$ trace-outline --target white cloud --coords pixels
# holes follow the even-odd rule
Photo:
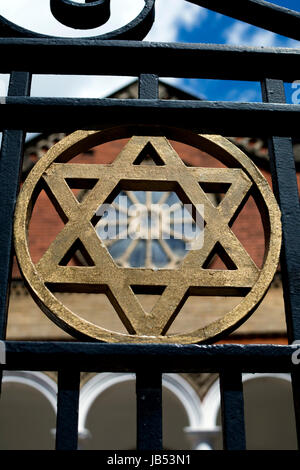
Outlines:
[[[223,34],[227,44],[238,45],[245,45],[255,47],[299,47],[300,43],[291,39],[282,37],[272,32],[256,28],[251,25],[237,21],[234,21],[231,27],[225,30]]]
[[[146,38],[146,40],[161,41],[176,41],[178,36],[178,30],[182,27],[190,31],[196,26],[198,26],[206,17],[208,13],[206,9],[200,7],[193,4],[188,3],[183,0],[157,0],[156,5],[156,19],[155,24],[151,31]]]
[[[96,76],[68,76],[46,75],[42,75],[38,76],[33,76],[31,96],[40,96],[49,97],[53,96],[60,97],[97,98],[105,97],[112,93],[117,89],[122,87],[134,80],[134,77]]]
[[[226,100],[240,102],[252,102],[256,101],[257,102],[261,101],[261,95],[258,90],[257,90],[253,88],[247,88],[243,90],[239,88],[235,88],[231,90],[230,90],[226,97]]]
[[[257,47],[262,46],[266,47],[270,47],[275,46],[276,36],[273,32],[260,30],[256,32],[252,26],[248,24],[235,21],[231,27],[224,31],[224,36],[226,40],[226,43],[236,45],[245,45]]]
[[[243,40],[249,25],[242,23],[238,22],[234,22],[233,25],[224,31],[223,35],[226,41],[226,43],[230,44],[239,45],[241,44]]]

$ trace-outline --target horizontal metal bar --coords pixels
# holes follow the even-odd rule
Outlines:
[[[202,6],[237,19],[291,38],[300,39],[300,13],[263,0],[239,0],[238,2],[235,0],[186,0],[192,3]]]
[[[236,370],[242,372],[288,372],[300,366],[294,365],[292,361],[292,354],[296,351],[295,347],[282,345],[247,345],[227,344],[207,345],[127,344],[114,344],[71,342],[38,342],[6,341],[6,363],[2,368],[10,370],[56,370],[64,368],[85,371],[135,372],[149,370],[154,370],[158,372],[215,372]]]
[[[8,73],[12,70],[26,70],[36,74],[65,74],[138,76],[142,73],[156,74],[162,77],[177,77],[223,79],[257,81],[266,76],[289,81],[299,79],[295,62],[300,56],[300,49],[239,47],[226,45],[201,44],[165,43],[130,41],[111,41],[76,39],[5,39],[0,39],[1,73]],[[67,56],[75,59],[66,61]]]
[[[24,128],[27,132],[58,131],[62,132],[77,129],[97,129],[125,124],[139,126],[141,122],[141,116],[144,125],[182,127],[196,132],[238,136],[243,135],[288,136],[299,135],[299,121],[300,105],[260,103],[247,103],[200,101],[196,100],[156,100],[130,99],[126,100],[112,99],[43,98],[32,98],[8,97],[5,104],[1,105],[0,122],[0,130]]]

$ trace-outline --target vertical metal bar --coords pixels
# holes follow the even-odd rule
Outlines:
[[[222,419],[223,441],[224,450],[245,450],[246,448],[245,426],[244,419],[244,401],[243,397],[242,374],[239,372],[233,372],[227,373],[220,373],[220,383],[221,401]]]
[[[0,286],[0,339],[5,339],[7,320],[7,314],[9,298],[9,289],[11,273],[13,244],[12,242],[13,226],[13,217],[16,199],[18,193],[23,159],[23,149],[25,133],[21,130],[10,130],[3,132],[0,160],[0,226],[2,229],[0,232],[0,277],[1,281]],[[28,96],[30,93],[31,79],[31,74],[26,72],[11,72],[10,81],[8,91],[8,96]]]
[[[273,188],[281,209],[283,234],[283,245],[281,255],[281,260],[282,280],[284,295],[286,320],[289,343],[300,339],[300,227],[300,214],[299,195],[292,143],[290,138],[275,137],[269,138],[269,145],[270,163]],[[285,103],[286,100],[283,81],[277,80],[266,79],[262,81],[262,94],[264,102]],[[294,371],[291,375],[292,381],[295,415],[298,443],[298,447],[300,450],[300,375],[298,371]]]
[[[279,137],[274,136],[269,139],[269,145],[270,165],[274,192],[280,206],[282,216],[283,244],[281,258],[282,281],[283,285],[288,338],[290,343],[297,339],[300,339],[300,235],[300,214],[299,197],[292,143],[291,138]],[[283,81],[279,80],[264,79],[262,82],[262,93],[264,102],[281,103],[286,103]]]
[[[80,372],[75,370],[60,370],[58,373],[58,386],[57,409],[56,436],[56,450],[77,450],[78,442],[78,415],[79,401],[80,379]]]
[[[136,377],[137,413],[137,450],[162,450],[162,378],[161,373],[151,373],[137,372]],[[140,74],[139,79],[139,99],[158,99],[158,76],[153,74]]]
[[[162,450],[162,375],[158,372],[151,372],[147,373],[139,372],[136,375],[137,412],[137,450]]]
[[[292,372],[291,375],[293,394],[293,398],[295,414],[297,437],[298,449],[300,449],[300,373],[298,369]]]
[[[141,74],[139,77],[139,98],[142,99],[157,99],[158,97],[158,90],[159,83],[158,76],[153,74]]]

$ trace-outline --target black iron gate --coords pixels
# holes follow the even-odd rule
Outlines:
[[[202,133],[229,135],[265,135],[269,137],[270,159],[274,191],[282,211],[283,243],[281,262],[289,343],[300,338],[300,216],[299,199],[291,136],[298,135],[300,106],[285,104],[284,82],[290,82],[297,79],[300,49],[267,49],[198,44],[181,44],[145,43],[141,41],[151,27],[154,17],[154,0],[145,0],[145,7],[136,20],[119,30],[100,37],[84,39],[64,39],[48,37],[25,30],[4,19],[0,18],[0,39],[1,73],[11,74],[8,95],[1,104],[0,125],[3,136],[0,165],[0,248],[1,252],[0,275],[0,338],[5,340],[9,289],[13,251],[12,240],[13,216],[19,186],[25,133],[57,130],[66,132],[76,129],[95,129],[124,123],[139,124],[142,115],[145,124],[183,127]],[[136,373],[137,407],[137,449],[162,449],[162,423],[161,378],[163,372],[218,372],[220,376],[224,449],[245,449],[242,372],[291,372],[299,443],[300,441],[300,372],[291,360],[293,346],[259,345],[156,345],[104,344],[89,342],[32,342],[6,341],[6,363],[2,368],[10,370],[47,370],[58,371],[58,403],[56,443],[57,449],[76,449],[80,372],[128,371]],[[137,76],[139,81],[139,99],[127,100],[109,99],[30,98],[31,75],[38,74],[72,74]],[[164,101],[158,99],[158,80],[159,76],[245,80],[261,81],[263,103],[234,103],[199,101]],[[196,4],[300,41],[300,14],[260,0],[192,0]],[[52,13],[64,23],[72,27],[94,27],[106,21],[108,14],[109,0],[87,0],[85,5],[75,5],[67,0],[51,0]],[[226,60],[226,67],[219,66]]]

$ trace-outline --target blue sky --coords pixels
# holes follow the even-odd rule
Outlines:
[[[213,43],[224,44],[273,47],[300,47],[300,42],[275,34],[219,14],[208,10],[200,25],[192,28],[181,27],[178,32],[177,40],[181,42],[190,42]],[[183,79],[181,84],[187,91],[207,99],[212,100],[249,101],[261,101],[260,83],[238,82],[214,80],[197,80]],[[300,11],[300,4],[299,0],[279,0],[270,2],[297,11]],[[291,84],[286,84],[286,89],[287,101],[291,103],[291,93],[295,90],[291,88]]]
[[[145,39],[147,41],[164,41],[195,42],[272,47],[300,47],[300,42],[295,41],[235,20],[202,8],[183,0],[156,0],[156,19],[154,27]],[[144,0],[111,0],[112,13],[109,21],[106,25],[91,31],[76,32],[59,24],[52,16],[50,12],[50,0],[1,0],[0,5],[0,14],[26,28],[46,34],[69,37],[75,35],[79,36],[96,35],[119,27],[125,24],[136,16],[144,5]],[[133,80],[133,77],[88,77],[83,75],[78,77],[50,76],[33,76],[32,96],[104,97]],[[183,80],[173,80],[174,84],[181,87],[197,96],[210,100],[253,101],[261,101],[260,85],[258,83],[209,80],[191,80],[187,78]],[[285,7],[300,11],[300,0],[277,0],[272,2]],[[6,93],[8,77],[0,74],[0,96]],[[286,85],[288,102],[293,91],[290,85]],[[85,0],[74,0],[81,3]]]

